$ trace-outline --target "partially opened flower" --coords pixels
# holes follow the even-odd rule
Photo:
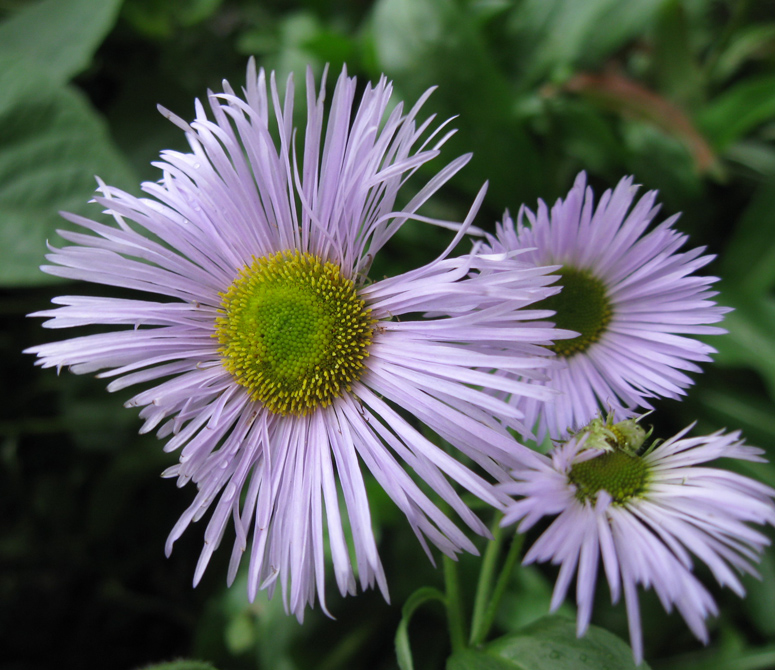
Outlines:
[[[560,606],[575,574],[578,610],[577,633],[583,636],[590,622],[598,570],[601,559],[613,602],[624,593],[632,647],[637,662],[643,659],[643,649],[637,587],[653,588],[667,612],[677,609],[695,635],[705,643],[709,639],[704,619],[717,613],[716,604],[707,589],[693,573],[694,557],[706,564],[717,581],[742,597],[745,591],[736,573],[756,574],[753,564],[769,541],[764,534],[749,527],[748,523],[775,525],[774,490],[745,476],[702,464],[721,457],[761,462],[761,450],[743,445],[738,432],[725,434],[721,431],[701,437],[685,437],[691,426],[664,442],[643,450],[647,436],[633,419],[615,423],[597,419],[535,465],[514,472],[515,479],[502,488],[518,499],[509,506],[502,524],[518,523],[518,532],[525,532],[544,516],[557,516],[527,552],[524,563],[549,561],[560,566],[551,604],[552,611]]]
[[[413,415],[496,478],[506,476],[499,463],[530,462],[536,454],[513,443],[499,421],[520,421],[519,411],[485,392],[489,388],[546,399],[550,390],[486,373],[500,367],[524,377],[540,376],[547,362],[539,356],[556,331],[531,321],[547,313],[520,309],[552,294],[546,270],[510,257],[469,255],[450,260],[447,252],[426,267],[370,284],[364,278],[374,255],[410,217],[469,160],[465,156],[444,167],[400,210],[395,196],[409,175],[434,158],[450,133],[415,120],[424,98],[406,114],[401,104],[390,108],[391,86],[384,78],[366,89],[356,107],[356,81],[341,73],[325,123],[324,93],[316,94],[311,73],[307,81],[308,117],[301,150],[292,124],[295,87],[290,79],[284,97],[251,62],[243,100],[225,83],[225,93],[209,96],[211,119],[200,102],[191,125],[164,111],[186,133],[192,153],[163,152],[161,182],[142,185],[151,198],[139,198],[102,184],[95,199],[116,222],[106,225],[79,216],[64,215],[86,232],[60,232],[73,245],[51,251],[47,273],[145,292],[137,299],[66,296],[54,300],[61,307],[37,313],[50,329],[95,324],[131,327],[30,348],[42,365],[113,378],[109,390],[147,384],[127,405],[142,408],[143,432],[157,429],[167,451],[180,450],[180,460],[165,475],[198,486],[194,501],[171,532],[167,552],[189,524],[212,510],[194,580],[198,581],[231,520],[236,533],[228,580],[233,580],[243,552],[249,550],[248,594],[280,585],[286,606],[301,619],[307,604],[324,603],[325,536],[330,547],[336,581],[342,594],[356,590],[347,525],[361,587],[386,586],[373,533],[361,464],[365,465],[406,516],[427,552],[427,540],[447,554],[476,549],[463,532],[445,516],[407,472],[407,465],[477,533],[487,530],[461,499],[452,481],[497,507],[507,499],[494,486],[424,436],[405,414]],[[457,234],[452,248],[470,225],[483,191]]]
[[[622,417],[632,416],[637,408],[650,408],[649,397],[679,397],[693,381],[685,372],[700,372],[697,362],[709,361],[714,349],[693,336],[725,333],[711,324],[720,321],[727,310],[710,300],[716,293],[708,289],[718,279],[693,274],[714,259],[701,248],[680,252],[688,237],[673,229],[677,215],[647,231],[658,210],[655,191],[648,192],[633,206],[637,189],[631,177],[622,179],[614,190],[605,192],[597,205],[582,171],[565,200],[559,200],[550,211],[540,199],[536,213],[522,207],[516,223],[507,215],[489,242],[497,251],[525,249],[535,265],[560,265],[562,291],[539,306],[557,311],[553,319],[559,327],[580,333],[576,338],[560,340],[551,348],[566,365],[553,371],[547,385],[561,392],[554,401],[545,404],[526,397],[515,398],[515,403],[525,412],[528,424],[537,423],[539,437],[560,438],[588,423],[599,411],[613,409]]]

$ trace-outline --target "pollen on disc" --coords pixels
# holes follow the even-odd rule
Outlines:
[[[340,266],[295,249],[259,258],[243,269],[222,297],[222,315],[216,319],[216,330],[224,365],[237,381],[249,391],[251,398],[277,414],[305,415],[318,407],[330,405],[336,398],[349,391],[353,382],[361,376],[371,341],[375,321],[351,280],[343,276]]]

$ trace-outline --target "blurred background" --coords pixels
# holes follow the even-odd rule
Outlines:
[[[424,109],[454,121],[459,131],[406,195],[446,161],[471,150],[475,158],[424,212],[461,220],[483,181],[491,185],[477,224],[491,230],[504,211],[565,195],[578,171],[586,170],[598,194],[631,173],[645,190],[660,190],[661,219],[683,211],[678,227],[719,257],[707,272],[722,277],[720,302],[736,309],[725,321],[730,334],[710,340],[719,352],[683,402],[663,402],[652,419],[661,438],[697,419],[700,430],[742,429],[748,442],[775,454],[775,2],[768,0],[275,0],[0,0],[0,374],[4,397],[0,410],[0,669],[95,668],[129,669],[181,657],[202,659],[221,669],[317,670],[397,668],[392,643],[402,603],[417,587],[442,583],[402,518],[376,485],[370,497],[393,604],[371,592],[342,600],[332,588],[329,599],[335,622],[311,610],[303,626],[284,614],[280,601],[247,603],[244,581],[225,589],[227,550],[216,554],[199,588],[190,587],[203,528],[191,527],[168,560],[163,553],[165,537],[194,494],[158,477],[174,460],[153,436],[138,436],[136,411],[121,407],[130,394],[106,394],[104,380],[39,370],[21,349],[62,336],[25,317],[61,294],[108,294],[109,289],[58,281],[40,272],[47,240],[58,246],[59,209],[99,216],[99,208],[88,205],[97,176],[136,194],[141,181],[160,177],[151,163],[164,148],[186,149],[183,134],[156,111],[157,103],[190,120],[195,100],[227,79],[239,89],[249,56],[283,80],[293,71],[301,84],[308,63],[317,75],[330,63],[329,88],[343,64],[365,82],[385,73],[410,106],[429,86],[439,86]],[[651,595],[642,598],[647,658],[654,669],[775,669],[775,551],[769,550],[761,563],[762,581],[745,580],[750,594],[743,601],[707,581],[722,611],[711,623],[712,647],[703,649],[678,618],[666,615]],[[550,567],[516,572],[498,618],[499,631],[512,629],[546,613],[555,574]],[[390,275],[431,259],[450,239],[448,232],[408,223],[390,245],[376,273]],[[448,649],[443,612],[430,606],[416,614],[410,630],[418,669],[443,668]],[[627,639],[625,617],[602,588],[594,621]],[[467,557],[461,565],[467,597],[473,592],[479,561]],[[756,463],[740,470],[775,486],[775,467]]]

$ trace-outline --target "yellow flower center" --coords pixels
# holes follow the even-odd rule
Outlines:
[[[610,494],[614,502],[621,504],[645,491],[649,476],[649,469],[641,457],[626,452],[619,448],[612,451],[607,451],[596,457],[573,465],[567,477],[577,486],[576,497],[582,501],[590,500],[594,502],[600,490],[605,490]]]
[[[284,415],[305,415],[320,407],[328,406],[338,397],[351,390],[352,383],[360,378],[372,339],[374,320],[364,301],[359,298],[353,281],[344,277],[336,264],[323,261],[314,255],[296,250],[281,252],[257,259],[243,269],[222,297],[223,316],[216,318],[216,332],[225,367],[250,393],[250,397],[274,413]]]

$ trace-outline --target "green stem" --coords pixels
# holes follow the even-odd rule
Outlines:
[[[494,622],[499,605],[508,585],[514,567],[520,555],[522,546],[524,539],[524,535],[515,532],[510,548],[486,609],[476,639],[472,635],[471,646],[482,644],[485,640]]]
[[[489,600],[495,575],[496,565],[503,541],[503,531],[500,525],[501,515],[497,515],[492,528],[493,539],[488,542],[483,558],[475,597],[469,644],[473,645],[477,644],[477,640],[483,639],[482,630],[486,608]]]
[[[453,653],[466,649],[466,639],[464,627],[463,613],[457,562],[445,555],[443,558],[446,598],[447,615],[451,645]]]

